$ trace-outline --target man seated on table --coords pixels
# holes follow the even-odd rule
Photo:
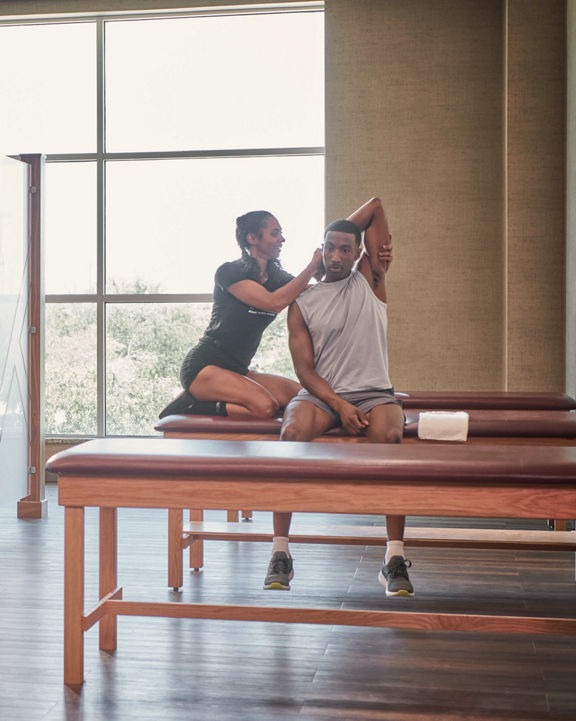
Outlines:
[[[381,199],[373,198],[346,219],[333,222],[326,228],[323,249],[325,275],[322,281],[304,291],[290,307],[288,321],[290,349],[295,369],[303,388],[286,408],[280,438],[286,441],[310,441],[340,424],[352,435],[365,435],[373,443],[402,443],[404,416],[389,379],[386,337],[387,328],[385,275],[392,259],[391,237]],[[401,516],[386,516],[388,540],[385,560],[378,577],[388,596],[414,596],[407,569],[412,564],[404,558],[403,538],[405,518]],[[274,537],[272,555],[264,585],[265,589],[289,590],[294,571],[288,543],[291,513],[277,512],[274,516]],[[362,231],[366,232],[362,251]]]

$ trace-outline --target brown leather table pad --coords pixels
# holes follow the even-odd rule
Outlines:
[[[524,392],[504,391],[500,392],[484,391],[402,391],[395,394],[402,400],[405,409],[417,408],[431,410],[504,410],[576,410],[576,399],[564,393],[544,392]]]
[[[576,413],[567,411],[526,411],[504,410],[469,410],[469,436],[550,437],[576,438]],[[248,433],[266,435],[278,435],[280,431],[281,419],[256,418],[238,418],[192,415],[166,416],[155,425],[156,430],[166,433],[210,434],[217,435],[221,434]],[[407,437],[417,436],[418,420],[420,408],[405,411],[406,423],[403,434]],[[326,435],[338,437],[348,435],[340,428],[329,431]]]
[[[372,481],[379,484],[388,481],[448,482],[513,483],[525,483],[531,481],[576,484],[576,447],[498,446],[440,446],[361,444],[318,444],[272,441],[238,441],[175,439],[140,439],[100,439],[92,440],[56,454],[46,463],[49,470],[62,476],[122,478],[126,477],[176,479],[212,478],[247,479],[262,478],[279,480],[302,479],[329,480],[334,483],[343,480]]]

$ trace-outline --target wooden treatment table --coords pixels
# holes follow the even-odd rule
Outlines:
[[[576,445],[576,413],[572,411],[534,410],[476,410],[469,410],[469,433],[466,445],[478,444],[529,445]],[[181,438],[235,440],[278,440],[282,419],[214,417],[210,416],[184,415],[166,417],[159,421],[155,428],[163,433],[165,438]],[[271,530],[238,523],[238,510],[227,510],[227,524],[203,520],[203,509],[190,509],[190,522],[177,529],[169,522],[170,544],[176,544],[182,551],[189,547],[189,567],[198,570],[204,565],[203,540],[272,541]],[[428,545],[465,546],[479,548],[494,547],[497,539],[492,535],[486,539],[480,529],[407,529],[406,545]],[[291,534],[291,540],[302,543],[386,544],[382,529],[371,527],[361,527],[332,529],[328,532],[307,533],[297,532]],[[404,430],[404,444],[428,444],[435,445],[441,442],[417,439],[419,409],[405,409],[406,423]],[[349,436],[339,427],[318,438],[316,442],[365,443],[369,440],[364,436]],[[181,559],[169,567],[168,585],[178,589],[183,583],[183,569]],[[566,531],[567,521],[556,518],[548,522],[558,531]],[[508,548],[509,532],[503,531],[499,548]],[[515,542],[528,542],[529,532],[523,536],[516,534]],[[245,521],[252,517],[251,511],[243,510],[242,515]]]
[[[383,445],[377,444],[331,444],[163,439],[99,439],[82,444],[53,456],[46,466],[59,476],[59,503],[65,506],[64,683],[76,686],[84,681],[84,632],[99,622],[101,650],[116,649],[117,615],[154,616],[389,627],[418,629],[557,634],[576,634],[576,619],[395,611],[370,611],[123,601],[117,578],[117,508],[165,508],[181,524],[183,508],[219,509],[227,505],[281,511],[464,517],[559,518],[570,519],[576,516],[576,447]],[[100,508],[100,603],[87,614],[84,609],[84,507],[95,506]]]

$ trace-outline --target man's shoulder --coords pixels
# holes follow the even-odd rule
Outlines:
[[[363,272],[356,268],[352,270],[350,287],[352,292],[359,295],[363,294],[368,299],[373,299],[378,304],[385,306],[387,305],[385,301],[379,299],[373,286]]]
[[[350,276],[350,281],[351,283],[364,285],[365,284],[369,285],[368,281],[363,273],[356,267],[352,269]]]
[[[318,282],[306,288],[296,299],[296,303],[301,304],[305,304],[311,301],[316,298],[322,293],[324,283]]]

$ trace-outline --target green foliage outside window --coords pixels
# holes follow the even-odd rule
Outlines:
[[[158,418],[159,411],[182,390],[179,380],[179,369],[185,354],[195,343],[203,332],[208,322],[210,311],[210,303],[194,304],[163,305],[155,304],[132,304],[108,305],[107,317],[106,392],[106,429],[108,435],[149,435],[154,433],[153,427]]]
[[[160,410],[180,391],[179,370],[183,357],[199,338],[208,324],[211,303],[167,304],[109,303],[107,307],[106,374],[106,434],[111,435],[155,435],[154,426]],[[73,434],[96,435],[96,317],[94,304],[50,304],[47,308],[47,337],[51,340],[46,349],[46,432],[50,434],[69,435]],[[288,349],[285,312],[268,328],[252,367],[256,370],[295,378]]]
[[[96,310],[93,304],[80,303],[78,304],[47,304],[46,310],[45,389],[45,431],[49,434],[75,434],[96,435]]]

